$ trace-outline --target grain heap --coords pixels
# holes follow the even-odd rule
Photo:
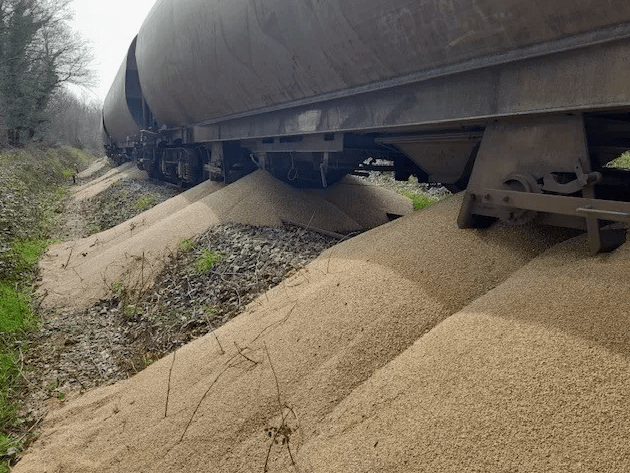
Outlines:
[[[478,401],[465,395],[476,387],[481,391],[480,404],[491,394],[457,365],[451,366],[440,358],[450,352],[450,326],[467,316],[449,317],[494,287],[500,290],[505,280],[565,235],[496,227],[483,231],[460,231],[454,224],[461,198],[453,198],[335,246],[302,271],[250,304],[247,311],[211,334],[188,345],[125,382],[86,394],[50,415],[40,438],[16,468],[15,473],[53,471],[76,472],[109,472],[120,471],[205,472],[292,471],[294,461],[301,471],[388,471],[389,466],[403,471],[402,465],[419,446],[416,439],[440,438],[431,444],[431,459],[455,455],[450,446],[485,434],[486,423],[476,432],[464,417],[455,424],[467,427],[446,442],[439,430],[452,434],[447,423],[425,424],[438,433],[408,425],[400,432],[407,416],[417,419],[426,413],[422,405],[434,403],[432,396],[463,400],[463,407],[478,406]],[[456,333],[453,359],[461,365],[469,363],[483,372],[484,360],[499,360],[512,349],[488,337],[471,359],[460,343],[485,337],[469,323]],[[501,398],[507,409],[519,410],[533,399],[512,399],[507,395]],[[444,347],[438,352],[427,351],[408,357],[425,344],[437,341]],[[435,379],[450,380],[446,391],[424,389]],[[527,386],[529,373],[514,372],[513,386]],[[427,365],[421,375],[406,367],[414,363]],[[569,391],[558,393],[566,402],[581,394]],[[363,427],[376,420],[379,438]],[[542,361],[531,345],[528,359]],[[386,397],[371,389],[375,378]],[[429,471],[463,471],[446,467]],[[544,437],[544,429],[531,434]],[[482,413],[471,421],[484,420]]]
[[[380,186],[373,185],[355,176],[347,175],[336,185],[327,189],[307,190],[310,194],[323,198],[337,207],[357,221],[362,228],[367,229],[383,225],[389,221],[387,214],[406,215],[409,211],[409,199],[402,196]]]
[[[144,171],[139,170],[133,163],[129,162],[109,171],[100,177],[78,187],[74,189],[73,198],[78,201],[85,200],[90,198],[98,194],[115,182],[125,177],[133,179],[148,179],[148,174]]]
[[[344,400],[318,427],[320,434],[301,449],[305,464],[320,472],[386,471],[391,472],[425,471],[440,472],[477,471],[481,472],[630,471],[630,276],[630,244],[625,245],[613,254],[589,257],[585,237],[562,243],[512,276],[504,283],[434,329]]]
[[[82,180],[91,178],[95,174],[107,166],[109,161],[107,157],[101,157],[89,165],[89,167],[83,171],[79,172],[76,176],[76,178]]]
[[[349,215],[323,198],[291,188],[263,171],[257,171],[226,187],[215,182],[206,182],[112,229],[85,239],[52,247],[40,265],[42,280],[38,291],[46,296],[43,303],[50,307],[55,306],[86,307],[108,294],[114,284],[136,291],[147,285],[162,267],[167,256],[177,251],[180,241],[193,238],[212,225],[229,222],[256,225],[275,226],[284,220],[335,232],[348,232],[364,230],[362,226]],[[387,191],[383,193],[374,193],[371,199],[363,198],[365,208],[375,207],[380,209],[380,219],[371,218],[373,222],[381,223],[387,219],[385,208],[397,213],[408,213],[412,211],[409,200]],[[352,215],[359,214],[357,208]]]

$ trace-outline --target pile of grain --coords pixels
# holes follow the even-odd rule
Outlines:
[[[366,181],[355,176],[348,175],[333,187],[327,189],[309,190],[310,194],[320,197],[330,202],[358,222],[363,229],[371,229],[389,222],[387,214],[404,215],[410,213],[410,203],[409,199],[381,186],[371,184]]]
[[[318,427],[320,433],[300,450],[301,464],[320,472],[386,471],[391,472],[425,471],[440,472],[478,471],[483,472],[521,471],[525,472],[588,471],[624,472],[630,470],[630,275],[630,247],[628,243],[611,255],[589,257],[585,237],[559,245],[512,276],[507,281],[437,327],[344,400]]]
[[[83,171],[79,172],[75,177],[82,180],[88,179],[101,170],[107,166],[109,161],[107,157],[102,157],[91,163],[89,167]]]
[[[207,181],[142,213],[124,223],[100,233],[81,239],[53,245],[39,263],[39,279],[37,291],[46,306],[86,307],[107,294],[114,281],[133,285],[137,284],[138,279],[133,270],[139,265],[142,274],[146,263],[146,275],[140,274],[141,281],[155,273],[158,268],[152,268],[153,259],[163,255],[163,249],[150,244],[155,234],[169,235],[168,229],[160,227],[160,223],[177,214],[201,199],[222,188],[223,184]],[[125,261],[131,261],[131,272],[125,272]],[[185,234],[182,240],[195,235]],[[174,244],[167,248],[174,252]],[[182,241],[175,239],[175,245]],[[139,237],[146,233],[146,238]],[[143,241],[148,243],[141,247]]]
[[[112,229],[85,239],[54,246],[40,264],[41,282],[38,291],[45,296],[44,305],[51,306],[87,307],[108,294],[114,284],[133,290],[144,288],[162,268],[167,256],[177,251],[181,241],[192,238],[216,223],[237,223],[272,226],[280,224],[284,220],[335,232],[347,232],[363,230],[362,225],[327,200],[293,188],[275,179],[264,171],[257,171],[226,187],[214,182],[206,182]],[[363,190],[356,198],[362,197],[365,208],[378,208],[371,214],[379,214],[383,218],[371,220],[381,223],[387,211],[412,212],[410,200],[393,195],[390,191],[372,193],[371,200]]]
[[[346,471],[363,459],[355,453],[366,444],[373,448],[384,442],[363,431],[361,438],[349,437],[361,423],[363,412],[381,412],[383,398],[359,396],[367,405],[356,402],[361,410],[344,409],[371,383],[371,375],[385,373],[391,360],[401,359],[440,332],[446,348],[450,343],[440,322],[511,275],[538,254],[561,239],[530,230],[521,231],[497,227],[485,231],[459,230],[454,224],[461,199],[453,198],[335,246],[298,274],[250,304],[246,312],[209,335],[186,346],[126,382],[92,392],[66,405],[48,417],[41,437],[17,467],[15,473],[52,471],[79,472],[135,471],[196,472],[212,470],[227,472],[290,471],[293,459],[303,471]],[[413,436],[387,420],[426,412],[420,407],[412,414],[402,402],[398,410],[389,413],[382,431],[390,445]],[[354,416],[343,429],[335,430],[340,448],[324,460],[320,452],[336,448],[336,438],[329,436],[342,412]],[[397,397],[419,405],[432,401],[406,391],[404,382]],[[451,379],[448,364],[433,364],[434,377]],[[468,390],[469,378],[453,378],[452,393]],[[415,386],[423,386],[427,375],[408,370]],[[392,446],[386,451],[390,458],[405,458]],[[478,336],[475,327],[468,326],[467,337]],[[394,371],[388,378],[393,385],[387,392],[395,392]],[[488,356],[495,353],[495,344],[489,344]],[[380,469],[363,464],[361,470]],[[392,406],[397,398],[385,399]]]
[[[128,162],[109,171],[100,177],[80,186],[79,186],[74,189],[73,198],[78,201],[86,200],[98,194],[110,186],[115,182],[125,177],[132,179],[148,179],[148,174],[144,171],[139,170],[133,163]]]

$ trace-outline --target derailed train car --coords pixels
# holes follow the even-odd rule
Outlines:
[[[380,167],[369,164],[377,157],[390,161],[398,179],[414,174],[422,181],[443,183],[454,189],[467,189],[458,224],[463,227],[482,226],[498,218],[517,224],[535,219],[542,223],[588,229],[594,251],[617,245],[626,233],[606,233],[599,229],[606,221],[630,221],[628,172],[605,167],[608,162],[630,147],[630,5],[626,0],[533,0],[424,1],[390,0],[331,0],[292,2],[276,0],[158,0],[131,46],[104,104],[104,122],[109,153],[127,156],[158,178],[191,185],[207,178],[231,181],[259,167],[296,186],[328,186],[347,174]]]

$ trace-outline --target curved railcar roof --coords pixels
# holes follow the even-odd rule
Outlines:
[[[134,39],[124,59],[105,99],[103,107],[103,121],[106,132],[114,140],[120,142],[124,141],[129,137],[137,136],[140,131],[141,116],[137,114],[137,101],[140,100],[140,113],[141,115],[141,102],[142,98],[137,77],[138,73],[134,58],[136,39]],[[133,115],[132,111],[136,111]]]
[[[570,2],[563,0],[486,0],[445,2],[440,0],[413,2],[406,0],[340,0],[288,2],[281,0],[158,0],[140,30],[136,54],[142,88],[149,106],[160,121],[171,126],[181,126],[302,100],[307,98],[384,82],[399,77],[548,42],[552,42],[604,28],[630,22],[630,3],[625,0],[574,0]]]

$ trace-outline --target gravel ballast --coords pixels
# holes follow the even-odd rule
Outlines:
[[[187,193],[172,199],[187,205],[181,208],[175,207],[168,201],[148,211],[150,218],[143,214],[110,230],[79,242],[53,246],[40,263],[41,280],[38,290],[46,307],[62,306],[66,307],[85,308],[111,293],[113,286],[117,284],[126,288],[141,289],[149,285],[163,267],[169,256],[177,252],[181,241],[193,238],[210,227],[222,223],[239,223],[253,225],[276,226],[286,221],[333,232],[356,232],[365,230],[354,218],[326,200],[295,189],[275,179],[265,171],[257,171],[228,186],[216,183],[203,183],[187,192],[194,193],[202,189],[201,197],[191,202],[187,200]],[[383,193],[376,195],[382,208],[390,207],[392,213],[408,213],[412,211],[410,201],[388,191],[390,202],[385,201]],[[367,209],[373,203],[369,200],[363,200]],[[382,210],[382,219],[387,220],[386,211]]]
[[[26,425],[32,426],[47,412],[51,402],[61,402],[70,391],[82,393],[97,386],[108,385],[131,376],[171,351],[215,329],[239,313],[257,296],[303,267],[336,241],[332,238],[290,225],[275,227],[254,227],[236,224],[214,226],[187,245],[188,250],[171,259],[157,278],[154,286],[141,295],[132,297],[119,293],[101,301],[86,309],[67,309],[46,313],[44,326],[29,340],[29,350],[25,352],[24,362],[28,369],[24,376],[30,388],[21,406]],[[195,271],[195,264],[206,250],[219,253],[222,260],[207,270]]]

